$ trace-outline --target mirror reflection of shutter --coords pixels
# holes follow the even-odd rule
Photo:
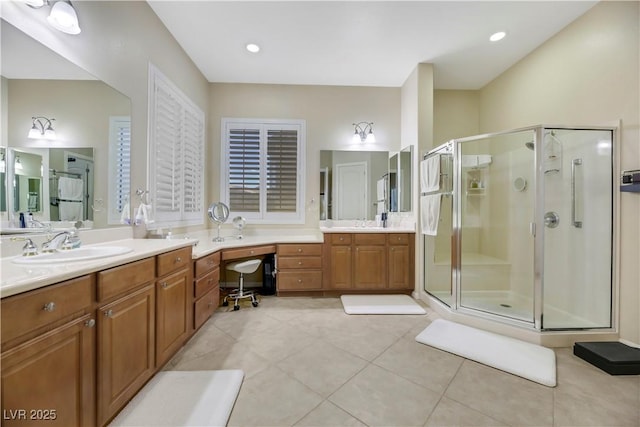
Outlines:
[[[204,123],[197,111],[193,111],[186,107],[184,117],[184,130],[183,146],[184,160],[183,164],[184,174],[184,208],[185,218],[198,218],[204,210],[203,200],[204,196],[204,178],[203,174],[204,160],[204,146],[202,142],[204,139]]]
[[[122,223],[123,219],[129,218],[129,213],[122,214],[123,209],[129,209],[128,203],[131,189],[130,174],[131,142],[131,129],[129,116],[113,116],[109,118],[110,123],[109,162],[110,173],[108,185],[109,189],[108,212],[108,224],[117,224]]]
[[[298,149],[298,131],[294,129],[267,129],[267,184],[266,193],[267,213],[288,212],[296,213],[297,203],[297,179],[298,173],[297,169]]]
[[[169,219],[180,219],[179,214],[182,200],[181,195],[182,177],[181,170],[182,166],[181,141],[183,130],[181,116],[182,108],[180,103],[163,82],[158,80],[155,87],[155,111],[154,130],[155,140],[153,158],[155,165],[155,190],[151,197],[155,204],[154,209],[158,220]],[[178,216],[168,214],[172,212],[178,212]]]
[[[260,129],[256,128],[252,129],[232,128],[228,131],[229,145],[229,194],[230,210],[234,212],[260,212]]]

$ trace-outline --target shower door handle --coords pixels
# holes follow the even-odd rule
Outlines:
[[[578,221],[576,218],[577,207],[576,206],[577,202],[576,191],[576,167],[582,165],[582,159],[578,158],[572,160],[571,171],[571,209],[572,223],[574,227],[578,228],[582,228],[582,221]]]

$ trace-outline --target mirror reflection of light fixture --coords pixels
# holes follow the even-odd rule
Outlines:
[[[5,164],[5,153],[3,152],[1,153],[0,154],[0,173],[4,173],[6,169]]]
[[[363,122],[365,121],[357,123],[353,123],[354,129],[353,142],[355,143],[359,142],[366,143],[376,143],[375,135],[373,133],[372,128],[373,122]]]
[[[15,161],[15,170],[23,170],[23,166],[22,164],[19,156],[16,156]]]
[[[32,117],[32,127],[28,134],[28,138],[33,139],[43,139],[53,140],[57,137],[55,131],[52,126],[52,121],[56,120],[53,118],[49,119],[45,117],[37,116],[39,117]]]
[[[66,0],[52,1],[54,0],[25,0],[25,3],[32,8],[40,8],[46,5],[51,5],[51,10],[49,15],[47,18],[48,23],[53,27],[58,30],[65,33],[74,35],[78,34],[82,31],[79,26],[78,17],[76,12],[70,1]]]

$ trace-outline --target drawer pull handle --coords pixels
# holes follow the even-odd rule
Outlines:
[[[92,328],[94,327],[96,322],[95,321],[94,319],[90,319],[86,321],[85,324],[86,327]]]
[[[298,283],[302,283],[302,279],[298,279]]]
[[[182,260],[181,257],[176,257],[175,262],[175,263],[179,263],[183,261]]]
[[[301,253],[302,251],[302,249],[300,248],[298,248],[298,252]]]
[[[105,317],[109,317],[109,318],[113,316],[113,311],[114,310],[110,309],[105,312],[104,313]]]
[[[302,262],[300,261],[299,260],[298,265],[302,265]]]
[[[54,302],[49,302],[43,306],[43,310],[47,312],[52,312],[55,310],[56,306]]]
[[[166,289],[168,286],[167,282],[163,282],[161,285],[163,289],[164,288]]]
[[[254,250],[251,250],[250,253],[253,254],[254,254]]]
[[[212,260],[208,260],[208,264],[209,266],[213,266],[214,265],[214,261]]]

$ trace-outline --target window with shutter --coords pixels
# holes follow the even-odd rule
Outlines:
[[[221,192],[223,201],[228,204],[232,214],[239,215],[258,223],[304,223],[304,187],[304,137],[305,123],[301,120],[263,120],[241,119],[223,119],[222,187]]]
[[[149,187],[154,223],[151,228],[162,226],[178,226],[202,224],[204,217],[204,113],[172,83],[154,67],[150,66],[150,133],[149,138],[150,172]]]
[[[108,192],[109,196],[108,205],[108,224],[119,224],[126,223],[130,217],[130,212],[129,197],[131,188],[130,179],[131,128],[131,120],[129,116],[111,116],[109,120],[109,171]]]

